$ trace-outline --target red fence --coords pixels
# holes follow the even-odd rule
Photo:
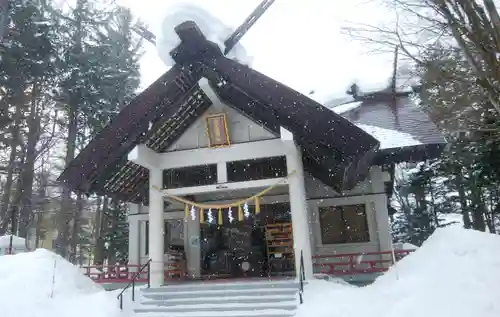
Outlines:
[[[393,258],[393,251],[356,253],[349,253],[329,255],[321,255],[313,257],[313,265],[318,273],[333,275],[349,275],[386,272],[391,265],[410,253],[415,250],[395,250],[394,252],[395,258]]]
[[[97,283],[126,283],[130,282],[143,265],[122,264],[120,265],[105,265],[83,266],[80,268],[84,274],[93,280]],[[185,273],[182,264],[169,264],[168,269],[165,270],[165,279],[179,279],[184,277]],[[146,267],[139,275],[136,279],[136,282],[140,283],[144,283],[148,281],[148,268]]]
[[[394,260],[392,251],[356,253],[351,253],[313,256],[313,263],[316,272],[326,274],[339,276],[346,275],[364,274],[386,272],[391,265],[399,260],[414,250],[394,250],[395,259]],[[116,265],[112,266],[106,265],[102,266],[85,266],[81,268],[86,276],[88,276],[97,283],[129,283],[140,268],[142,265]],[[185,277],[184,263],[173,263],[168,265],[165,275],[165,280],[180,279]],[[136,280],[136,282],[147,282],[148,278],[147,267]]]

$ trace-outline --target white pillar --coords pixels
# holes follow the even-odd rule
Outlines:
[[[371,205],[375,214],[376,229],[369,231],[372,232],[376,232],[378,236],[379,247],[379,251],[383,252],[392,250],[392,238],[389,223],[388,207],[387,209],[388,199],[387,194],[385,194],[385,183],[388,179],[388,176],[383,172],[379,166],[373,166],[370,170],[370,180],[373,193],[376,194]],[[391,255],[384,255],[381,259],[387,260],[391,260]]]
[[[201,273],[201,263],[200,240],[200,230],[199,213],[197,213],[195,219],[192,219],[189,215],[185,221],[186,228],[185,226],[185,246],[187,262],[187,276],[192,279],[196,279],[200,277]]]
[[[138,204],[129,203],[129,214],[127,218],[128,222],[129,235],[128,248],[128,264],[133,265],[140,265],[140,255],[139,253],[140,249],[139,245],[140,241],[139,232],[139,221],[137,220],[137,216],[129,216],[132,215],[136,215],[139,213],[140,207]],[[129,269],[132,273],[137,271],[137,267],[133,267]]]
[[[158,287],[164,284],[164,203],[162,194],[158,189],[163,188],[162,179],[162,170],[154,168],[149,170],[149,256],[151,260],[150,271],[151,287]]]
[[[313,279],[313,269],[310,236],[310,230],[305,188],[303,164],[300,149],[295,145],[291,133],[282,128],[282,138],[286,145],[287,150],[286,157],[287,170],[289,174],[295,171],[295,174],[288,178],[290,204],[292,220],[295,258],[295,265],[297,276],[299,276],[300,262],[300,256],[302,251],[304,263],[304,268],[306,279]]]

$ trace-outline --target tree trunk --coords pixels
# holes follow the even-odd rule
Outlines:
[[[102,265],[104,262],[105,253],[104,246],[104,225],[106,222],[105,218],[108,212],[109,203],[109,199],[105,196],[100,214],[99,221],[96,220],[96,226],[98,233],[96,239],[96,244],[94,256],[94,265]]]
[[[19,237],[28,238],[28,227],[29,229],[31,219],[33,219],[33,210],[32,201],[34,176],[35,162],[37,154],[36,147],[40,137],[40,120],[36,103],[36,98],[37,90],[34,86],[31,103],[29,123],[28,128],[29,128],[27,141],[25,162],[20,177],[22,190],[19,194],[21,195],[20,201],[19,230]]]
[[[470,218],[468,204],[467,206],[467,201],[465,192],[463,184],[463,179],[461,173],[460,168],[456,168],[455,175],[455,180],[454,178],[455,185],[458,191],[459,196],[459,200],[461,207],[462,217],[464,225],[464,228],[468,229],[472,228],[472,222]]]
[[[56,252],[63,257],[68,257],[69,235],[69,227],[71,220],[73,204],[70,190],[67,186],[63,186],[61,197],[61,207],[57,218],[57,225],[58,233],[56,241]],[[68,126],[68,132],[66,141],[67,149],[66,148],[65,166],[68,166],[74,157],[78,129],[77,114],[77,107],[75,103],[71,103],[68,115],[69,119]]]
[[[0,212],[0,220],[2,221],[1,225],[0,234],[1,235],[5,234],[9,225],[9,220],[10,216],[8,212],[10,205],[11,198],[13,186],[14,174],[17,169],[18,147],[20,140],[20,129],[22,117],[22,107],[18,103],[14,117],[14,123],[11,128],[12,138],[10,144],[10,151],[9,162],[7,168],[7,175],[6,180],[4,185],[1,205]]]
[[[470,198],[472,202],[473,209],[472,212],[472,225],[473,229],[484,232],[486,229],[484,214],[486,209],[482,200],[480,190],[474,183],[471,187],[471,194]]]
[[[81,250],[81,241],[80,237],[81,231],[81,218],[83,206],[83,200],[82,195],[78,195],[77,201],[76,208],[74,208],[73,221],[72,231],[71,244],[71,253],[74,260],[74,264],[78,263],[77,262],[78,246]]]

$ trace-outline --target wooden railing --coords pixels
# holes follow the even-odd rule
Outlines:
[[[137,273],[135,280],[136,283],[146,283],[148,280],[149,272],[148,267],[139,272],[140,268],[144,265],[120,264],[122,265],[104,265],[82,266],[81,269],[83,273],[97,283],[129,283]],[[184,278],[185,274],[184,265],[183,263],[177,263],[175,264],[168,264],[165,270],[165,280],[180,279]]]
[[[313,256],[313,264],[316,273],[320,273],[339,276],[348,275],[378,273],[387,271],[390,266],[414,250],[395,250],[394,253],[391,251],[377,252],[353,253],[349,253]],[[100,266],[85,266],[81,268],[86,276],[88,276],[97,283],[129,283],[143,265],[102,265]],[[165,270],[165,280],[179,280],[185,278],[185,263],[168,264]],[[136,283],[144,283],[148,281],[148,271],[147,269],[139,273],[135,280]]]
[[[350,253],[313,256],[313,263],[316,272],[331,275],[351,275],[360,274],[379,273],[387,271],[391,265],[410,253],[415,250],[395,250],[394,252],[390,251],[357,253]]]

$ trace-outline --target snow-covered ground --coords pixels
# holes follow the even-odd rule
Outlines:
[[[439,229],[418,249],[412,254],[406,257],[373,284],[362,288],[324,281],[312,281],[305,289],[305,302],[299,309],[296,317],[364,317],[368,316],[391,317],[500,317],[500,302],[497,297],[500,292],[500,236],[463,229],[459,226],[454,225],[449,227]]]
[[[35,250],[37,251],[13,255],[0,256],[0,316],[5,317],[110,317],[120,317],[125,315],[118,308],[118,303],[115,294],[105,291],[91,280],[83,275],[77,267],[51,252],[43,249]]]
[[[402,260],[387,273],[376,280],[374,284],[362,288],[349,285],[338,279],[308,281],[304,295],[305,302],[297,312],[297,317],[364,317],[368,316],[387,317],[500,317],[500,303],[498,297],[500,287],[500,236],[463,229],[458,224],[439,229],[416,251]],[[116,297],[119,291],[107,292],[85,276],[74,266],[65,260],[49,251],[41,249],[32,252],[0,257],[0,300],[2,317],[129,317],[133,315],[130,289],[124,294],[124,311],[119,311]]]

